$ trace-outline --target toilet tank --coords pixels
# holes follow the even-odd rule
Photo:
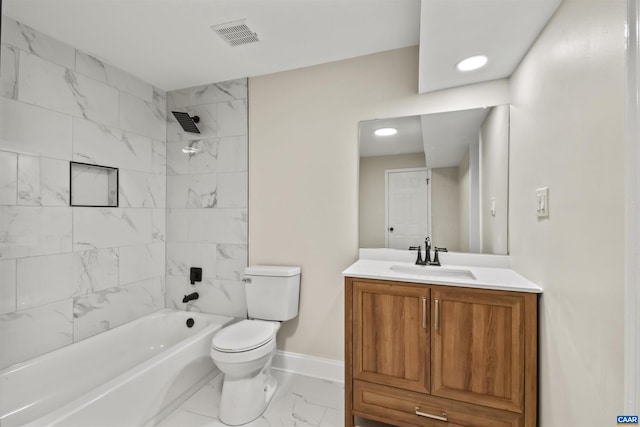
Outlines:
[[[277,266],[255,265],[245,268],[245,290],[248,314],[248,318],[278,321],[285,321],[296,317],[298,313],[301,268],[292,266]]]

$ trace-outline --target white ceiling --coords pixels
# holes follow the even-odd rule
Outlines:
[[[3,13],[44,33],[94,55],[164,90],[173,90],[239,78],[266,74],[420,44],[419,89],[420,93],[506,77],[511,75],[562,0],[3,0]],[[453,113],[425,116],[422,120],[418,117],[388,119],[386,125],[398,128],[399,134],[385,138],[373,137],[373,129],[384,125],[384,120],[366,122],[361,125],[361,156],[422,152],[426,148],[430,168],[456,165],[462,153],[459,147],[479,119],[478,113],[461,112],[463,122]],[[231,48],[211,30],[210,26],[246,18],[246,24],[259,35],[260,42]],[[490,61],[484,69],[461,74],[453,68],[459,60],[475,54],[486,54]],[[448,149],[427,144],[429,140],[444,142]]]
[[[164,90],[170,90],[309,66],[418,44],[420,12],[420,0],[88,0],[4,0],[3,13],[44,33],[94,55]],[[209,26],[244,18],[248,26],[258,34],[261,42],[230,48]]]
[[[509,77],[515,70],[526,53],[559,5],[562,0],[422,0],[420,29],[419,92],[423,93],[485,81]],[[487,55],[489,62],[481,69],[465,73],[457,71],[454,67],[461,59],[480,54]]]
[[[178,89],[238,78],[256,76],[420,44],[419,93],[426,92],[510,76],[562,0],[4,0],[3,13],[44,33],[78,48],[165,90]],[[260,42],[231,48],[209,27],[245,18],[246,24],[259,35]],[[453,68],[460,59],[481,53],[489,57],[489,64],[483,69],[461,74]]]
[[[360,141],[360,157],[365,157],[414,153],[424,153],[421,121],[419,116],[408,116],[410,117],[393,118],[378,120],[360,121],[359,133]],[[399,133],[389,136],[375,136],[374,130],[387,127],[396,128]]]

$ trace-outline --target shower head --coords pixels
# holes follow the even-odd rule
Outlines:
[[[192,133],[201,133],[196,125],[199,121],[199,117],[195,116],[191,117],[188,113],[175,111],[172,111],[172,113],[180,124],[184,131]]]

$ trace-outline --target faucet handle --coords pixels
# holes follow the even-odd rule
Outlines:
[[[433,248],[437,251],[442,252],[448,252],[447,248],[434,247],[436,248]]]
[[[434,258],[430,265],[437,266],[441,266],[441,264],[439,260],[439,252],[440,252],[439,248],[436,247],[434,252]]]
[[[421,246],[410,246],[408,250],[412,251],[413,250],[421,250]]]

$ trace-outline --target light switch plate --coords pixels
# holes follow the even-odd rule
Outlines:
[[[536,212],[538,218],[544,218],[549,216],[549,187],[544,187],[536,189]]]

